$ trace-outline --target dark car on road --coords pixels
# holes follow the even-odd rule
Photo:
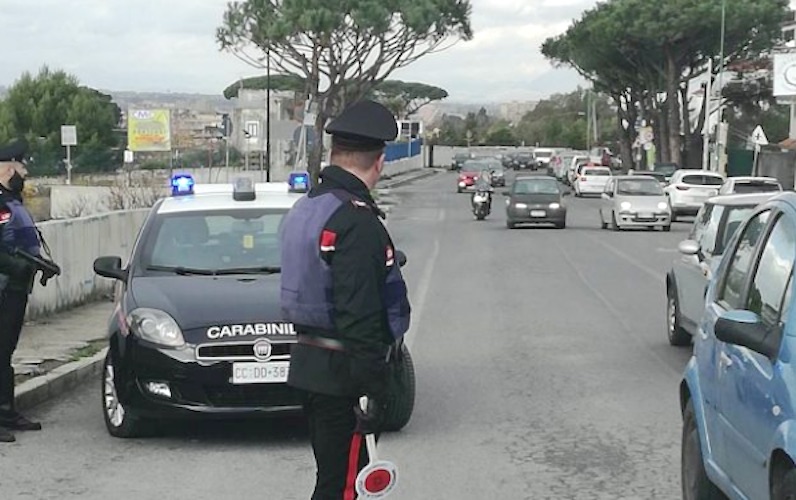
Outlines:
[[[548,177],[522,176],[515,179],[509,190],[503,193],[507,198],[506,210],[507,220],[506,225],[510,230],[521,224],[552,224],[557,228],[563,229],[566,225],[567,209],[562,197],[570,195],[569,191],[563,189],[556,180]]]
[[[532,152],[520,152],[515,155],[512,162],[512,167],[516,170],[522,169],[526,169],[537,170],[537,162]]]
[[[465,162],[474,158],[474,155],[470,153],[456,153],[453,157],[451,164],[451,170],[461,170],[461,169]]]
[[[491,183],[493,187],[506,187],[506,181],[505,170],[500,162],[494,162],[490,164],[489,169],[491,173]]]
[[[666,181],[669,181],[675,172],[679,170],[679,166],[675,163],[655,163],[653,166],[653,172],[661,174],[665,177]]]
[[[281,249],[279,231],[284,216],[302,194],[290,191],[287,183],[239,184],[197,185],[194,189],[192,179],[178,176],[173,196],[159,201],[148,214],[126,267],[119,256],[101,257],[94,262],[94,270],[100,276],[117,280],[116,306],[109,323],[109,347],[103,367],[102,409],[107,430],[114,437],[133,437],[145,434],[164,418],[260,416],[301,410],[301,396],[287,384],[291,351],[298,338],[293,325],[283,319],[280,298]],[[398,428],[407,422],[414,395],[413,384],[392,393],[391,398],[403,393],[407,399],[387,401],[390,427]],[[305,173],[302,184],[305,191],[309,178]],[[396,381],[405,375],[396,373]],[[404,345],[399,348],[408,354]]]

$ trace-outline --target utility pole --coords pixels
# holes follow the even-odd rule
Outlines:
[[[267,62],[266,65],[266,167],[266,182],[270,182],[271,178],[271,125],[270,121],[271,113],[271,82],[270,59],[270,45],[266,51]]]
[[[705,119],[703,133],[703,147],[702,168],[708,170],[710,166],[709,145],[710,147],[710,123],[712,92],[712,57],[708,59],[708,70],[707,72],[708,78],[705,89],[705,96],[704,94]]]
[[[722,159],[722,154],[724,153],[725,141],[721,141],[722,133],[721,135],[723,116],[724,106],[722,98],[723,83],[724,61],[725,30],[726,14],[726,0],[722,0],[722,11],[721,26],[719,68],[718,77],[718,88],[719,102],[717,126],[716,155],[716,168],[721,174],[724,171]]]
[[[591,107],[591,94],[589,89],[587,89],[585,94],[586,102],[586,119],[587,123],[586,142],[586,149],[590,154],[591,146],[591,130],[592,126]]]

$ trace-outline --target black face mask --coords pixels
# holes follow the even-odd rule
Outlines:
[[[25,180],[19,173],[15,171],[12,177],[10,178],[8,187],[10,191],[16,194],[21,194],[24,188]]]

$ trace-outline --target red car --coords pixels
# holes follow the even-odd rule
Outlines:
[[[484,164],[468,161],[463,165],[461,170],[458,175],[457,184],[457,192],[460,193],[470,189],[472,189],[482,170],[486,168]]]

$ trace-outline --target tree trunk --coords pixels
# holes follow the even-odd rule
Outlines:
[[[655,135],[656,155],[657,162],[669,162],[671,157],[670,151],[668,119],[667,121],[668,111],[668,101],[659,101],[655,100],[657,112],[653,125]]]
[[[666,59],[665,64],[666,85],[668,122],[669,161],[678,165],[682,165],[682,160],[681,151],[682,147],[681,132],[681,109],[679,101],[680,94],[679,91],[680,73],[681,75],[680,67],[675,60],[670,48],[665,48]]]
[[[313,146],[308,153],[308,172],[310,176],[312,186],[318,185],[320,172],[325,118],[320,100],[320,93],[319,62],[321,49],[316,42],[313,52],[311,66],[311,72],[309,84],[309,96],[311,105],[314,105],[317,112],[314,125],[315,135],[315,140]]]
[[[691,125],[688,95],[688,81],[680,85],[680,97],[682,109],[682,122],[683,126],[682,135],[685,139],[682,145],[682,160],[681,167],[693,163],[693,158],[695,152],[692,148],[693,141],[691,137]],[[701,152],[696,156],[701,156]]]

